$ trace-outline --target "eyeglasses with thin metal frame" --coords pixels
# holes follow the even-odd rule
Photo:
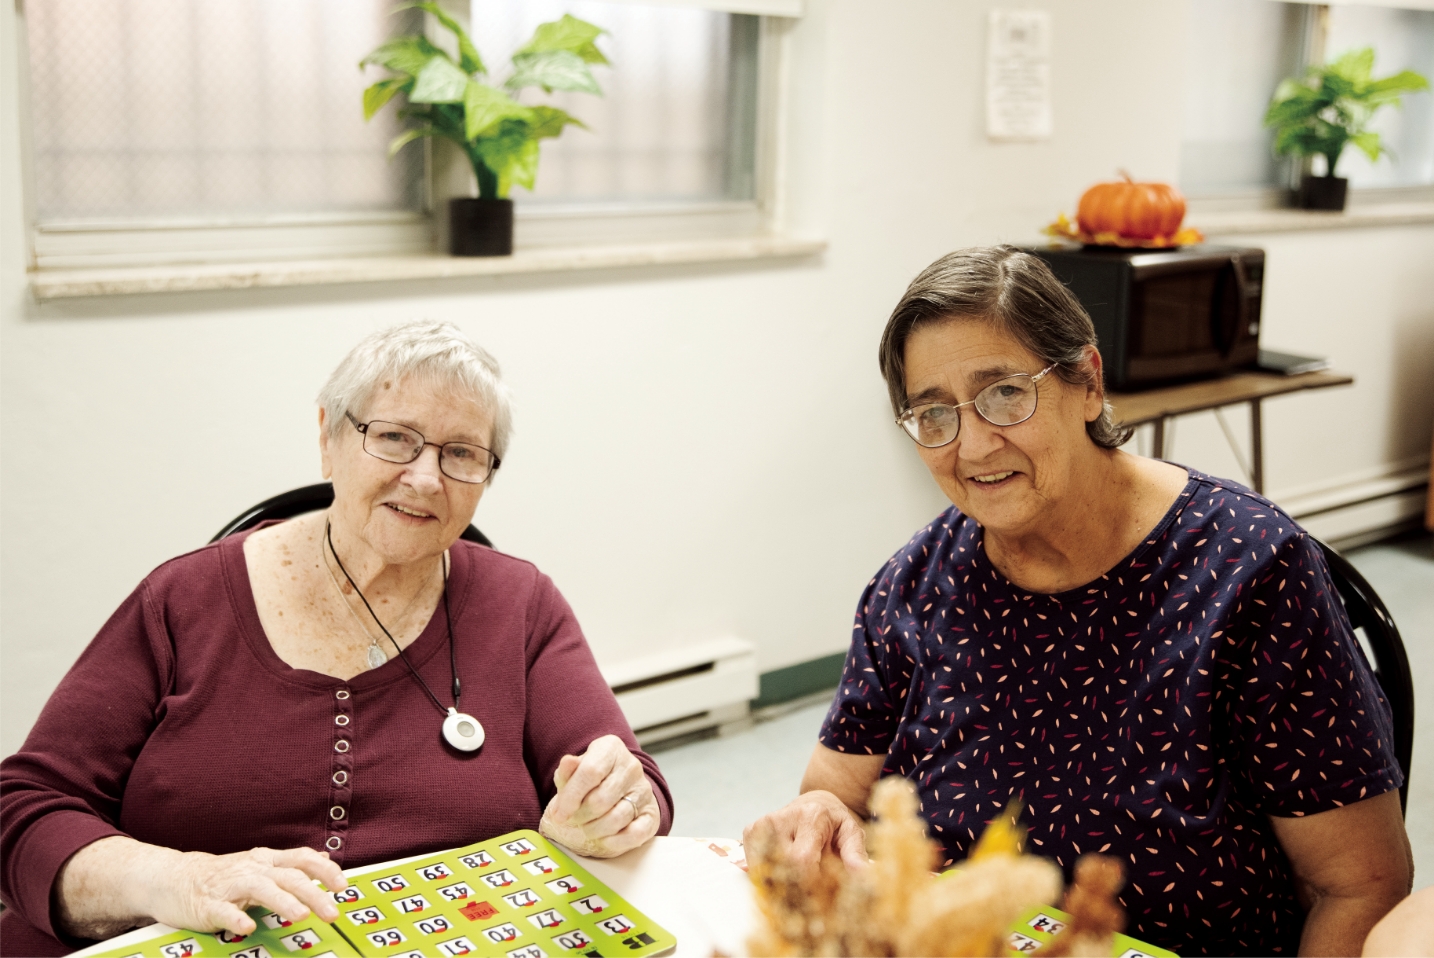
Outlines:
[[[349,411],[344,414],[363,437],[363,448],[366,453],[383,461],[405,465],[417,460],[428,443],[422,435],[412,428],[395,423],[377,420],[361,424]],[[439,468],[443,475],[460,482],[478,484],[485,482],[501,464],[501,460],[485,447],[463,442],[449,442],[437,446]]]
[[[917,443],[926,448],[938,448],[953,442],[959,434],[961,422],[960,409],[971,405],[983,419],[995,426],[1013,426],[1029,420],[1036,411],[1038,396],[1037,384],[1056,367],[1056,363],[1035,374],[1022,373],[1004,377],[981,389],[972,400],[958,404],[927,403],[908,408],[895,421]]]

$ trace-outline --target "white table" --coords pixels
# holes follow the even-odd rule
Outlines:
[[[641,848],[614,859],[593,859],[566,852],[583,867],[674,935],[678,943],[673,955],[683,958],[707,958],[716,952],[731,955],[744,955],[756,915],[751,886],[745,872],[733,863],[734,854],[740,856],[739,845],[730,841],[659,836]],[[165,924],[153,924],[74,953],[83,956],[142,942],[177,930]],[[410,858],[349,872],[353,875],[414,860]]]
[[[601,860],[573,857],[595,877],[608,885],[672,933],[679,941],[674,955],[708,958],[715,953],[744,956],[756,916],[752,887],[746,872],[713,851],[706,839],[658,837],[641,848],[614,859]]]

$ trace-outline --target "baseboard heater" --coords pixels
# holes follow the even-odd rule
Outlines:
[[[750,700],[757,698],[759,687],[755,650],[750,642],[732,637],[724,637],[603,667],[602,672],[641,745],[715,728],[728,731],[747,723]]]

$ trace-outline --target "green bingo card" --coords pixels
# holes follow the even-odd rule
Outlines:
[[[336,924],[363,955],[404,957],[482,955],[530,958],[546,956],[645,956],[662,954],[675,948],[676,938],[593,877],[533,830],[521,830],[498,838],[391,867],[370,869],[350,878],[350,888],[334,895],[341,912]]]
[[[351,956],[385,956],[389,958],[456,958],[463,955],[526,958],[649,956],[665,954],[675,948],[675,938],[534,831],[520,830],[494,839],[404,863],[364,868],[360,874],[346,874],[351,884],[342,892],[331,892],[341,914],[332,925],[314,917],[287,925],[263,908],[249,911],[260,927],[251,936],[175,932],[106,951],[90,958],[284,958],[301,953],[309,958],[347,958]]]
[[[263,908],[251,908],[248,912],[259,927],[248,936],[239,936],[224,932],[213,934],[184,931],[173,932],[105,952],[91,958],[230,958],[279,958],[300,954],[314,958],[351,958],[360,954],[338,929],[316,917],[287,924],[275,914]]]
[[[1065,928],[1070,919],[1068,914],[1052,907],[1040,907],[1027,910],[1017,921],[1009,938],[1009,955],[1018,956],[1035,952]],[[1113,939],[1111,957],[1116,958],[1177,958],[1175,953],[1142,942],[1122,934],[1116,934]]]

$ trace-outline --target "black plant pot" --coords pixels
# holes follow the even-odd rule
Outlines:
[[[1346,204],[1348,182],[1347,178],[1327,176],[1319,177],[1306,174],[1302,177],[1300,185],[1295,194],[1295,204],[1299,209],[1342,211]]]
[[[455,256],[505,256],[512,254],[513,226],[513,200],[507,199],[452,198],[449,202],[449,252]]]

